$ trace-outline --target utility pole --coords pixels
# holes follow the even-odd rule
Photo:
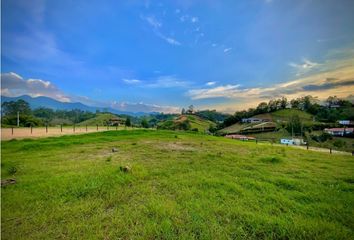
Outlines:
[[[19,127],[20,120],[19,119],[19,110],[17,113],[17,127]]]

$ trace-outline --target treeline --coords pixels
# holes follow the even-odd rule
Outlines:
[[[41,107],[32,110],[29,105],[26,101],[19,99],[21,100],[6,102],[2,103],[2,125],[10,125],[12,126],[17,125],[17,114],[19,113],[20,126],[27,127],[32,126],[55,125],[63,124],[64,125],[70,125],[78,123],[94,117],[97,115],[94,113],[77,109],[69,110],[55,110],[48,108]]]
[[[234,114],[227,118],[219,127],[221,128],[226,127],[239,122],[244,118],[249,118],[255,115],[260,114],[275,112],[275,111],[287,108],[298,109],[309,113],[314,115],[317,121],[326,122],[334,122],[338,120],[344,119],[349,120],[354,120],[353,104],[349,101],[333,96],[328,97],[324,105],[320,105],[318,99],[312,96],[308,95],[308,96],[293,99],[289,101],[284,97],[277,99],[273,99],[268,102],[260,102],[256,108],[249,108],[248,110],[238,111]]]

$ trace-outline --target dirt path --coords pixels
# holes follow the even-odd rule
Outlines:
[[[63,127],[62,129],[59,127],[48,127],[47,131],[45,127],[33,128],[31,133],[31,128],[13,128],[13,130],[10,128],[1,128],[1,140],[21,139],[26,138],[36,138],[54,136],[58,136],[72,134],[82,134],[92,132],[105,131],[109,130],[110,131],[115,131],[117,127],[109,127],[107,130],[107,127],[97,127],[95,126],[87,127],[87,131],[85,126],[78,126],[80,127],[75,127],[75,131],[72,127]],[[124,130],[126,127],[118,127],[117,130]]]

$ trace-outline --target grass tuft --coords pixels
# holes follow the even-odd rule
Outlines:
[[[282,159],[278,157],[274,156],[270,157],[264,157],[260,159],[262,162],[267,163],[275,164],[283,162],[282,161]]]

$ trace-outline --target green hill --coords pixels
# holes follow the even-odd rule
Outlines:
[[[198,129],[199,132],[204,132],[209,129],[210,125],[214,126],[217,125],[213,122],[202,118],[195,115],[181,115],[171,120],[167,120],[162,122],[158,124],[158,128],[162,129],[175,130],[189,130]]]
[[[275,122],[280,121],[288,121],[291,116],[295,115],[299,116],[300,120],[303,121],[313,121],[313,115],[310,114],[306,112],[296,109],[283,109],[274,112],[256,115],[252,117],[256,118],[265,119],[270,119]]]
[[[1,239],[228,239],[353,239],[354,223],[354,162],[352,156],[309,151],[295,148],[245,142],[213,136],[183,132],[142,130],[126,131],[122,130],[31,140],[3,141],[1,145],[1,179],[15,179],[17,183],[1,187]],[[130,171],[122,171],[126,165]],[[112,152],[112,148],[117,148],[118,152]]]
[[[312,120],[314,119],[313,115],[297,109],[283,109],[271,113],[259,114],[252,117],[254,118],[265,119],[275,123],[278,127],[281,127],[285,123],[294,115],[299,116],[299,117],[303,124],[310,126],[314,124],[320,124],[317,122]],[[219,129],[219,133],[223,134],[234,133],[239,133],[243,131],[244,130],[255,128],[260,124],[258,123],[236,123],[220,130]]]
[[[91,126],[100,125],[98,126],[107,125],[110,119],[115,118],[119,118],[115,115],[110,113],[100,113],[102,114],[98,114],[96,117],[83,121],[76,125],[86,126],[85,125]]]

